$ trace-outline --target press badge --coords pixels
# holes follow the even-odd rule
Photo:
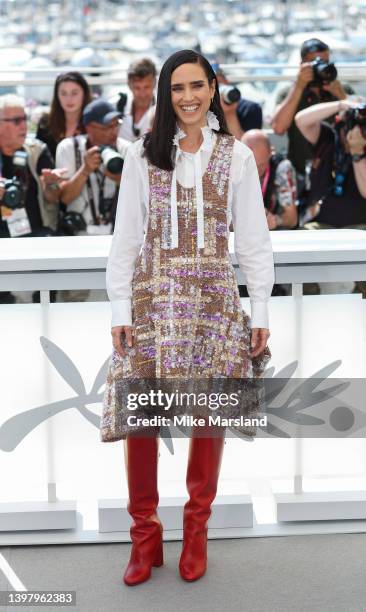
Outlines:
[[[12,210],[2,206],[2,210],[6,208],[6,213],[2,212],[2,216],[6,221],[8,226],[9,232],[11,237],[17,237],[22,236],[28,234],[32,231],[27,213],[25,208],[19,208]],[[10,215],[8,212],[10,210]]]
[[[107,223],[109,224],[93,225],[94,224],[87,225],[86,232],[89,235],[107,235],[111,234],[112,230],[112,223]]]

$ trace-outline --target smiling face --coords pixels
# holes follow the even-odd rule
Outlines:
[[[81,112],[83,106],[84,98],[84,92],[81,86],[76,83],[72,81],[65,81],[60,84],[58,90],[58,98],[61,106],[65,113],[77,112]]]
[[[193,126],[202,127],[206,125],[206,115],[215,92],[215,81],[209,84],[208,79],[204,70],[199,63],[186,63],[181,65],[172,72],[171,79],[171,98],[173,109],[176,115],[178,124],[182,129]]]

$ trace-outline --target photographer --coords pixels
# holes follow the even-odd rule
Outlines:
[[[304,187],[306,162],[312,159],[313,155],[312,147],[299,130],[294,120],[296,113],[318,103],[345,99],[347,94],[355,93],[349,86],[343,86],[337,78],[337,71],[334,64],[330,63],[330,53],[328,45],[318,39],[314,38],[304,41],[301,48],[301,65],[294,85],[280,93],[277,101],[278,105],[275,110],[271,123],[274,133],[281,135],[287,132],[288,138],[288,158],[293,164],[298,175],[298,191],[300,195]],[[330,114],[327,122],[332,122]]]
[[[61,199],[67,210],[64,221],[64,225],[69,225],[69,232],[76,235],[91,234],[108,234],[112,233],[119,186],[123,164],[123,159],[130,143],[118,137],[121,115],[112,104],[100,98],[88,103],[83,112],[83,124],[87,133],[64,139],[60,142],[56,151],[56,164],[66,168],[66,180],[61,183]]]
[[[296,204],[297,196],[295,171],[290,161],[279,154],[275,152],[266,133],[262,130],[254,129],[245,133],[241,140],[245,144],[253,151],[261,184],[263,199],[267,218],[268,228],[271,230],[284,229],[292,229],[296,227],[297,223],[297,208]]]
[[[250,129],[262,129],[262,110],[259,104],[241,97],[240,89],[230,84],[226,76],[220,67],[215,64],[214,68],[219,85],[221,104],[229,130],[236,138],[240,140],[244,133]]]
[[[297,209],[296,173],[290,161],[281,154],[276,152],[271,145],[268,135],[264,131],[257,129],[253,129],[246,132],[240,140],[253,151],[260,180],[267,221],[269,230],[294,229],[297,225],[298,218]],[[272,296],[286,295],[289,291],[289,287],[281,284],[275,284],[272,291]],[[238,286],[241,297],[247,296],[247,292],[243,290],[242,286]]]
[[[12,94],[8,94],[0,97],[0,238],[30,236],[48,236],[54,234],[57,227],[58,205],[62,172],[54,170],[54,164],[50,152],[45,144],[36,139],[27,137],[27,120],[22,99]],[[12,303],[16,300],[13,295],[3,293],[1,299]]]
[[[308,197],[307,220],[304,224],[305,229],[351,228],[366,229],[366,105],[358,105],[348,99],[334,102],[323,103],[301,111],[294,116],[297,126],[314,151],[311,174],[311,187]],[[334,114],[337,114],[334,129],[323,121]],[[366,298],[366,282],[356,283]]]

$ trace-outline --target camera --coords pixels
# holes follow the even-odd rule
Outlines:
[[[105,167],[110,173],[118,175],[122,172],[124,161],[121,155],[113,148],[107,145],[98,147],[101,155],[102,161]]]
[[[0,184],[4,187],[5,191],[2,202],[5,206],[11,209],[21,208],[23,205],[23,198],[24,192],[23,187],[20,181],[15,177],[11,179],[2,179]]]
[[[10,179],[0,179],[0,184],[4,187],[5,191],[2,202],[5,206],[11,209],[21,208],[23,206],[24,192],[24,185],[17,175]],[[27,152],[19,150],[14,153],[12,160],[16,174],[20,174],[20,179],[27,166]]]
[[[240,91],[237,87],[230,85],[226,85],[223,84],[219,85],[219,91],[225,103],[229,105],[237,102],[241,99],[241,95]]]
[[[102,199],[99,205],[99,211],[101,215],[105,220],[110,221],[114,211],[113,211],[115,203],[115,202],[114,198],[102,198]]]
[[[327,62],[319,57],[316,57],[311,63],[313,70],[313,80],[308,85],[315,85],[320,86],[324,84],[328,84],[333,81],[337,78],[337,70],[334,63]]]
[[[73,236],[78,235],[79,232],[86,230],[86,223],[82,215],[74,211],[64,211],[61,209],[59,213],[58,228],[58,234],[60,235]]]
[[[359,125],[362,134],[365,139],[366,137],[366,103],[365,103],[357,107],[347,109],[344,114],[342,121],[343,126],[344,124],[345,132],[347,133],[351,130],[357,125]]]

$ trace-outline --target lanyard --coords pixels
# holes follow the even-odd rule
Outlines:
[[[94,225],[100,225],[100,218],[97,214],[93,191],[89,175],[87,180],[86,185],[88,196],[88,202],[90,206],[92,216]],[[104,186],[105,176],[98,171],[93,174],[95,174],[98,185],[99,195],[98,210],[104,194]],[[74,137],[74,144],[76,167],[76,171],[80,168],[82,164],[80,146],[77,137]]]

